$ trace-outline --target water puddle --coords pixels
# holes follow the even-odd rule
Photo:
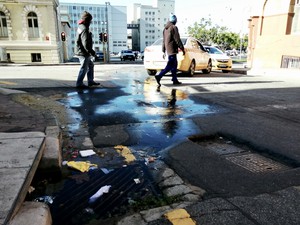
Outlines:
[[[88,124],[91,134],[96,127],[124,124],[129,124],[127,131],[134,141],[126,144],[134,145],[138,145],[142,147],[152,147],[158,150],[168,147],[169,145],[187,138],[188,136],[196,134],[200,132],[198,128],[192,122],[191,117],[198,115],[205,115],[220,112],[218,107],[207,104],[199,104],[190,99],[186,93],[176,89],[163,88],[158,91],[153,85],[146,82],[133,81],[134,83],[121,88],[107,89],[97,89],[85,90],[79,93],[75,92],[69,93],[69,97],[65,103],[69,107],[76,110]]]

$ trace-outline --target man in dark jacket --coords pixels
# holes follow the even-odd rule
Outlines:
[[[177,85],[182,83],[178,81],[177,76],[177,64],[178,66],[177,58],[178,48],[182,49],[183,56],[185,53],[184,47],[181,41],[177,26],[174,25],[177,23],[177,18],[175,15],[171,14],[169,20],[164,29],[163,34],[163,39],[162,50],[164,54],[163,57],[165,57],[165,52],[167,52],[168,58],[168,62],[165,68],[157,75],[155,77],[159,87],[161,86],[160,81],[162,77],[163,76],[170,71],[171,71],[173,84]]]
[[[77,89],[78,88],[87,88],[88,86],[99,85],[101,84],[96,82],[94,80],[94,63],[93,61],[95,56],[95,52],[93,49],[93,45],[92,34],[89,30],[89,27],[92,20],[92,16],[89,12],[85,11],[84,10],[81,20],[79,21],[79,25],[77,31],[75,56],[78,57],[81,65],[78,76],[76,84]],[[83,82],[84,78],[87,73],[88,85],[87,87]]]

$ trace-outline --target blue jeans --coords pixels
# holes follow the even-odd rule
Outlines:
[[[76,84],[76,86],[80,86],[83,85],[83,81],[85,77],[85,74],[87,74],[88,84],[90,84],[94,82],[94,64],[92,56],[78,56],[81,66],[81,68],[80,68]]]
[[[174,55],[169,55],[168,58],[168,62],[165,68],[162,70],[161,71],[157,76],[161,77],[160,78],[170,71],[171,71],[172,77],[172,81],[174,82],[178,81],[177,78],[177,68],[178,64],[177,60],[177,56],[176,54]]]

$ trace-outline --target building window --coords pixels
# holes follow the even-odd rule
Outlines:
[[[289,56],[283,55],[285,56],[282,56],[281,68],[296,69],[300,69],[300,57],[296,56]]]
[[[0,12],[0,37],[8,37],[8,34],[7,23],[5,14],[1,11]]]
[[[39,53],[31,53],[31,62],[41,62],[42,61],[41,58],[41,54]]]
[[[295,4],[294,11],[295,14],[294,15],[292,25],[292,32],[296,34],[299,34],[300,32],[300,20],[299,22],[300,18],[300,0],[297,0]]]
[[[29,37],[32,38],[37,38],[39,37],[39,33],[38,20],[36,13],[32,12],[30,12],[27,17],[28,25]]]

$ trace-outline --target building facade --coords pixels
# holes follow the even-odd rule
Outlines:
[[[253,73],[256,71],[261,73],[265,71],[276,70],[299,70],[300,68],[300,0],[263,0],[259,6],[259,10],[258,15],[253,15],[249,20],[249,35],[248,58],[248,65],[251,69],[248,73]]]
[[[1,59],[3,61],[9,61],[17,63],[58,63],[62,61],[61,45],[58,34],[60,25],[59,26],[58,0],[31,0],[33,1],[20,0],[10,1],[0,0],[0,37]]]
[[[127,17],[126,6],[113,6],[106,2],[106,4],[97,4],[69,3],[65,3],[61,0],[60,7],[60,13],[65,15],[69,15],[69,20],[71,29],[67,37],[68,43],[68,55],[74,55],[74,51],[76,42],[76,34],[78,25],[78,21],[81,19],[81,15],[83,11],[87,11],[91,13],[93,17],[92,22],[90,26],[90,30],[93,34],[94,48],[96,52],[105,51],[113,53],[114,52],[118,52],[126,48],[127,44]],[[108,42],[100,42],[99,37],[99,33],[106,33],[108,36]]]
[[[133,50],[142,51],[148,46],[154,43],[155,40],[162,37],[162,33],[165,25],[168,22],[170,13],[174,13],[175,9],[175,0],[156,0],[152,6],[148,5],[134,4],[134,13],[133,24],[137,24],[140,28],[132,30],[132,46]]]

